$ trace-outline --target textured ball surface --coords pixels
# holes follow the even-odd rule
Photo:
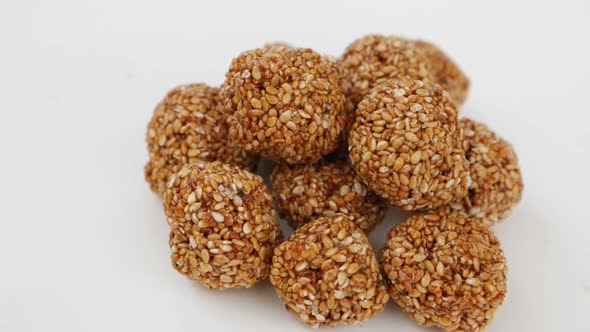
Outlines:
[[[242,287],[250,287],[257,281],[268,276],[273,248],[282,240],[282,236],[270,193],[260,177],[240,168],[217,162],[197,162],[186,166],[172,176],[164,195],[164,207],[168,222],[172,229],[170,236],[170,244],[172,251],[172,261],[174,268],[191,279],[197,280],[209,288],[218,289]]]
[[[461,213],[446,214],[430,214],[414,216],[390,230],[387,236],[387,242],[380,252],[382,265],[392,299],[414,320],[421,325],[437,326],[446,331],[482,331],[493,318],[496,311],[503,301],[506,293],[506,281],[507,269],[506,260],[498,240],[490,230]]]
[[[447,93],[435,84],[406,77],[399,80],[386,81],[373,89],[359,104],[349,140],[349,154],[353,167],[367,185],[393,205],[407,211],[426,210],[443,206],[466,195],[470,180],[468,164],[461,144],[457,121],[457,110]]]
[[[365,232],[371,231],[382,218],[387,205],[384,201],[364,185],[362,181],[346,161],[337,161],[333,162],[323,161],[318,164],[293,166],[281,165],[276,168],[271,176],[274,196],[280,213],[285,218],[296,228],[321,216],[332,217],[338,213],[342,213],[352,217],[352,221]]]
[[[461,133],[462,143],[469,165],[472,182],[467,196],[461,200],[454,202],[450,205],[450,210],[462,211],[479,220],[486,226],[491,227],[505,219],[519,202],[522,196],[523,188],[523,181],[516,153],[510,144],[491,130],[484,124],[464,118],[459,120],[459,126]]]
[[[301,227],[292,234],[289,239],[281,244],[274,250],[270,280],[279,296],[286,303],[286,308],[311,327],[325,326],[333,326],[367,320],[381,311],[389,298],[381,276],[379,265],[365,234],[342,214],[335,217],[321,217]]]
[[[468,78],[457,64],[441,49],[435,45],[425,41],[417,41],[415,44],[418,49],[422,51],[430,63],[433,74],[434,81],[439,84],[442,88],[448,92],[453,100],[457,105],[461,105],[465,100],[469,90],[470,82]]]
[[[243,150],[229,143],[228,136],[228,127],[226,123],[227,116],[221,112],[218,95],[219,89],[209,87],[203,84],[190,84],[177,87],[169,92],[156,108],[147,129],[147,144],[150,158],[145,167],[145,177],[154,192],[161,196],[171,175],[179,170],[185,164],[199,160],[211,161],[216,160],[240,166],[245,168],[254,166],[257,158]]]
[[[358,104],[372,88],[387,80],[407,76],[420,80],[425,79],[430,80],[434,78],[430,62],[418,48],[413,41],[401,37],[378,35],[368,35],[355,41],[347,47],[340,61],[344,71],[346,85],[345,92],[354,105]]]
[[[225,109],[230,115],[228,121],[230,127],[229,136],[235,144],[251,152],[258,153],[275,161],[293,164],[315,163],[336,148],[338,139],[346,120],[344,109],[345,98],[341,88],[342,78],[337,63],[311,50],[279,46],[248,51],[233,60],[222,89],[222,97]]]

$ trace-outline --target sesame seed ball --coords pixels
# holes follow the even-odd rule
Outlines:
[[[273,249],[283,238],[272,202],[271,194],[260,177],[238,167],[216,162],[198,162],[186,165],[178,172],[173,175],[164,194],[164,208],[171,228],[170,243],[174,268],[191,279],[197,280],[209,288],[216,289],[251,287],[254,283],[268,275],[270,262]]]
[[[457,105],[461,105],[466,98],[469,90],[470,83],[467,77],[456,63],[441,49],[436,45],[423,41],[416,41],[415,46],[422,51],[430,62],[435,82],[439,84],[445,90],[449,93],[451,97]]]
[[[349,139],[349,154],[353,167],[368,186],[393,205],[407,211],[428,210],[449,204],[452,200],[465,197],[469,183],[469,167],[462,148],[457,123],[457,110],[447,93],[435,84],[406,77],[399,80],[387,81],[376,87],[359,103],[355,121]]]
[[[332,217],[339,213],[350,215],[356,226],[366,232],[371,231],[382,218],[386,205],[384,201],[364,185],[362,181],[346,161],[338,161],[332,162],[324,161],[313,165],[299,165],[295,166],[281,165],[274,170],[271,176],[274,197],[281,215],[287,220],[294,229],[321,216]]]
[[[228,120],[230,127],[229,136],[235,144],[251,152],[258,153],[275,161],[296,164],[314,163],[335,149],[338,143],[338,137],[346,120],[344,113],[344,96],[340,86],[341,78],[337,63],[309,49],[282,47],[273,47],[246,51],[233,60],[222,89],[222,97],[225,110],[231,114]]]
[[[423,53],[418,49],[413,41],[396,36],[368,35],[355,41],[347,47],[340,62],[344,69],[346,81],[349,82],[345,89],[345,93],[354,105],[358,104],[373,87],[387,80],[407,76],[418,79],[433,79],[430,63]]]
[[[454,202],[450,206],[451,210],[463,211],[470,216],[481,220],[484,226],[491,227],[500,222],[509,215],[513,207],[517,205],[521,198],[523,189],[523,181],[518,162],[517,156],[511,145],[483,124],[463,117],[459,122],[462,139],[462,144],[469,164],[472,181],[467,196],[461,200]]]
[[[243,167],[254,167],[257,158],[234,145],[229,144],[227,137],[228,129],[226,122],[227,116],[221,112],[218,96],[219,89],[210,87],[204,84],[189,84],[177,87],[170,91],[155,109],[153,116],[148,126],[147,137],[147,144],[150,158],[145,167],[145,177],[154,192],[161,196],[165,189],[169,177],[187,163],[193,162],[200,159],[209,161],[218,160]]]
[[[446,331],[481,331],[493,318],[495,312],[502,303],[506,293],[506,282],[507,268],[505,256],[495,235],[487,228],[480,225],[476,220],[470,219],[460,212],[448,215],[430,214],[414,216],[390,230],[387,236],[387,242],[380,252],[384,274],[392,299],[414,320],[420,325],[437,326]]]
[[[334,217],[321,217],[297,229],[287,240],[274,249],[270,279],[279,297],[286,303],[286,309],[292,312],[307,325],[314,327],[347,324],[366,320],[382,311],[389,298],[384,285],[376,257],[364,233],[343,215],[340,214]]]

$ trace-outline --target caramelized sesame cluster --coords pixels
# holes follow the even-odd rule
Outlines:
[[[458,65],[446,54],[437,46],[425,41],[417,41],[415,44],[419,51],[423,53],[430,63],[434,81],[440,85],[443,89],[447,91],[455,103],[459,106],[464,102],[467,96],[470,84],[468,77],[464,74]]]
[[[149,158],[144,174],[152,190],[161,197],[170,230],[169,237],[173,267],[182,274],[212,289],[250,287],[267,276],[288,310],[310,327],[345,325],[366,320],[382,311],[390,296],[418,325],[436,326],[446,331],[482,331],[490,322],[506,296],[507,263],[499,242],[489,228],[504,219],[522,198],[523,182],[515,151],[510,144],[483,124],[459,116],[458,108],[467,97],[470,81],[455,62],[436,45],[394,36],[368,35],[351,43],[339,60],[281,42],[265,44],[262,48],[246,51],[233,59],[220,89],[201,84],[182,85],[170,91],[154,112],[147,131]],[[418,213],[391,229],[386,235],[387,241],[378,258],[366,236],[382,219],[388,203],[404,211]],[[259,157],[266,157],[276,164],[270,178],[273,194],[260,176],[251,173]],[[295,231],[285,242],[273,203]]]
[[[229,115],[228,122],[230,126],[229,135],[233,143],[250,152],[256,153],[279,162],[291,164],[303,164],[316,162],[337,147],[338,139],[346,120],[344,111],[345,99],[341,86],[341,78],[337,63],[309,49],[275,46],[245,52],[233,60],[222,88],[222,97],[225,110]]]
[[[350,215],[356,226],[366,232],[371,231],[382,218],[386,206],[383,200],[374,193],[370,191],[354,171],[349,163],[345,161],[327,162],[317,164],[293,166],[281,165],[276,168],[271,176],[273,190],[277,206],[282,216],[288,220],[292,226],[296,228],[321,216],[333,217],[338,213],[344,213]]]
[[[507,265],[500,243],[491,231],[474,220],[459,212],[448,214],[428,214],[414,216],[393,228],[387,235],[387,243],[380,251],[381,261],[391,297],[411,318],[421,325],[437,326],[446,331],[481,331],[492,319],[496,310],[503,302],[506,292]]]
[[[485,124],[479,123],[467,118],[459,119],[459,126],[462,138],[462,144],[469,164],[472,181],[467,196],[442,209],[453,211],[462,211],[477,219],[484,225],[490,227],[500,222],[509,215],[513,207],[517,205],[521,198],[523,189],[523,182],[516,153],[510,144],[488,128]]]
[[[353,167],[368,186],[395,206],[408,211],[438,208],[466,195],[470,179],[469,174],[469,167],[461,144],[457,121],[458,112],[448,95],[439,85],[405,77],[387,81],[372,89],[359,105],[357,110],[356,119],[349,137],[349,147],[350,157]]]
[[[164,194],[164,207],[168,222],[171,227],[170,242],[173,266],[188,278],[198,280],[208,287],[217,289],[241,287],[250,287],[257,281],[267,276],[273,248],[282,240],[282,235],[272,201],[271,195],[260,177],[240,168],[217,162],[198,162],[184,166],[178,173],[173,175]]]
[[[366,320],[382,311],[389,297],[383,283],[377,259],[363,231],[358,228],[344,215],[339,214],[333,217],[321,217],[301,227],[274,250],[270,279],[278,294],[285,302],[287,310],[291,311],[306,324],[313,327],[324,326],[333,326]]]
[[[368,35],[353,42],[345,51],[340,62],[344,69],[346,85],[345,91],[356,106],[369,92],[374,87],[390,79],[397,79],[407,76],[417,79],[433,80],[434,76],[430,63],[424,54],[419,50],[414,42],[408,39],[394,36]]]
[[[218,160],[245,168],[251,168],[255,165],[256,157],[230,143],[227,136],[228,132],[228,127],[226,123],[227,115],[221,112],[218,95],[220,89],[209,87],[203,84],[190,84],[177,87],[170,91],[158,105],[148,126],[147,135],[148,148],[150,159],[145,167],[145,176],[153,191],[161,196],[171,175],[179,170],[185,164],[201,160],[211,161]]]

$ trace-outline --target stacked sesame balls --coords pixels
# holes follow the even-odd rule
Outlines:
[[[169,240],[173,267],[184,275],[212,289],[250,287],[268,276],[287,309],[312,328],[365,321],[383,310],[390,297],[419,325],[436,326],[446,331],[481,331],[492,319],[506,295],[507,264],[499,241],[489,228],[505,219],[522,196],[523,183],[516,154],[511,145],[483,124],[458,116],[471,84],[460,68],[436,45],[394,36],[368,35],[351,43],[339,60],[284,43],[273,43],[244,52],[232,60],[223,84],[218,88],[199,83],[180,86],[169,92],[156,108],[146,134],[150,159],[145,167],[145,177],[152,190],[162,198],[170,230]],[[384,235],[387,241],[377,256],[366,236],[382,220],[387,204],[414,214]],[[254,171],[259,157],[271,159],[276,165],[270,177],[272,192]],[[295,231],[285,241],[274,206]]]

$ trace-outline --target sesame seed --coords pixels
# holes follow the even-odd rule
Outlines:
[[[223,222],[225,219],[225,217],[221,214],[217,212],[212,212],[211,215],[213,219],[217,222]]]
[[[291,118],[292,114],[292,111],[290,110],[286,110],[285,112],[281,113],[279,120],[283,123],[284,123],[288,122]]]
[[[346,256],[341,254],[337,254],[332,257],[333,260],[339,263],[342,263],[346,261]]]
[[[249,224],[248,222],[243,225],[243,232],[246,234],[250,234],[252,230],[250,223]]]
[[[299,272],[307,268],[308,267],[308,263],[306,262],[302,262],[298,263],[295,270]]]

